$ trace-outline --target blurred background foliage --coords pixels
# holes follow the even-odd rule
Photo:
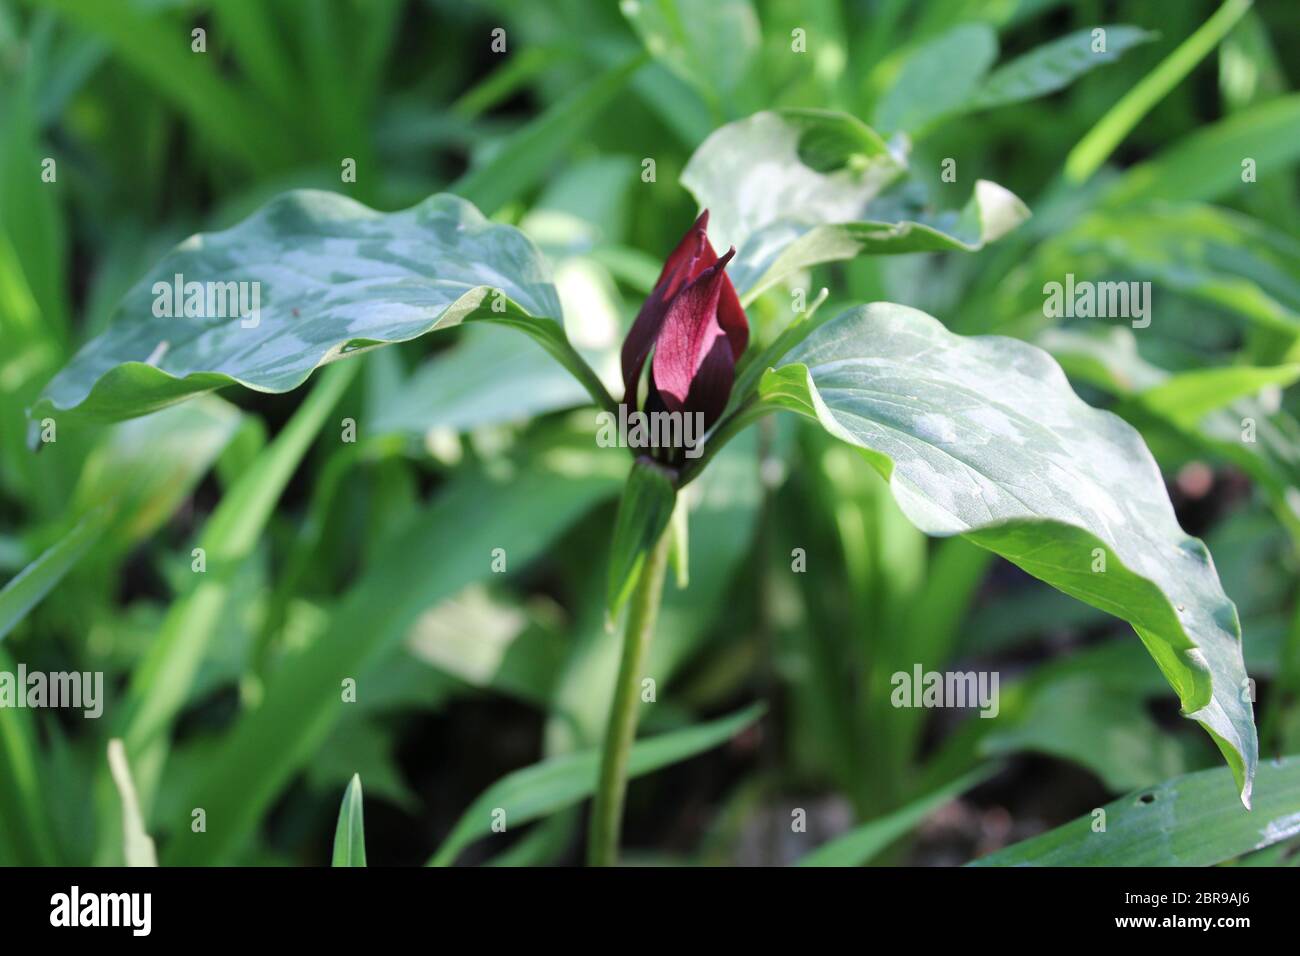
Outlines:
[[[1300,751],[1300,428],[1289,383],[1300,368],[1300,94],[1293,93],[1300,5],[1225,3],[1224,31],[1183,47],[1220,6],[1211,2],[1127,4],[1085,0],[626,0],[0,0],[0,578],[13,578],[0,614],[0,669],[104,670],[109,695],[103,720],[0,709],[0,863],[122,862],[122,813],[104,755],[108,737],[122,736],[161,862],[327,863],[341,795],[355,772],[364,783],[370,863],[448,862],[551,863],[581,859],[581,808],[569,772],[502,777],[598,745],[619,647],[603,621],[604,562],[625,456],[595,448],[582,391],[528,339],[481,327],[367,353],[283,397],[228,391],[112,428],[65,429],[37,455],[28,450],[27,406],[79,345],[105,327],[125,290],[168,248],[195,231],[225,228],[288,187],[332,188],[387,211],[451,190],[533,236],[553,264],[572,339],[612,381],[621,334],[695,210],[677,175],[713,128],[763,108],[841,109],[912,143],[912,168],[933,207],[959,208],[976,177],[997,181],[1027,201],[1035,218],[981,253],[866,258],[816,269],[808,288],[830,288],[829,309],[880,298],[920,307],[960,332],[1014,334],[1051,350],[1082,395],[1135,423],[1160,461],[1184,527],[1205,538],[1241,615],[1264,759]],[[1219,763],[1127,626],[1050,589],[961,539],[928,541],[904,520],[881,482],[817,427],[771,419],[733,443],[692,491],[689,586],[669,589],[651,660],[658,700],[642,717],[646,734],[671,734],[630,789],[625,855],[644,862],[789,864],[858,823],[885,820],[841,860],[957,864],[1087,812],[1115,795]],[[1130,49],[1039,99],[988,104],[975,94],[998,65],[1101,23],[1139,27]],[[1152,326],[1043,318],[1042,285],[1072,272],[1080,279],[1152,280],[1156,289]],[[889,674],[924,667],[999,671],[1002,715],[891,708]],[[789,320],[789,295],[777,288],[749,310],[763,340]],[[210,840],[168,847],[197,806],[207,810]],[[192,575],[194,547],[232,560],[236,573]],[[506,834],[485,839],[487,809],[521,806]],[[357,703],[342,704],[331,676],[342,665],[358,675]],[[760,699],[766,716],[710,725]],[[357,443],[339,441],[343,417],[357,420]],[[507,574],[493,574],[492,549],[506,549]],[[957,184],[941,179],[943,159],[957,160]],[[791,574],[792,550],[803,549],[808,572]],[[793,810],[807,811],[807,833],[791,832]],[[1257,182],[1241,181],[1244,157],[1257,161]],[[1257,442],[1241,441],[1242,419],[1256,421]]]

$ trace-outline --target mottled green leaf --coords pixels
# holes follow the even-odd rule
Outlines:
[[[1040,349],[1006,337],[956,337],[930,316],[907,307],[880,303],[853,309],[819,326],[759,383],[765,401],[815,417],[833,435],[863,449],[865,459],[889,480],[894,497],[911,522],[932,535],[963,534],[1063,591],[1129,621],[1182,701],[1183,712],[1202,724],[1222,750],[1248,806],[1258,751],[1235,606],[1224,594],[1207,548],[1180,529],[1158,468],[1138,433],[1115,415],[1089,407],[1072,392],[1060,367]]]
[[[368,435],[399,433],[417,436],[427,440],[488,425],[519,422],[560,409],[590,404],[590,396],[578,381],[530,338],[484,324],[466,327],[457,346],[439,352],[419,366],[401,386],[375,406],[373,417],[366,425]],[[622,316],[611,277],[588,259],[571,257],[557,261],[555,285],[569,322],[565,328],[575,348],[609,387],[622,390],[618,353]],[[532,234],[540,240],[540,229]]]
[[[931,212],[913,189],[884,190],[902,176],[906,168],[903,156],[893,153],[875,132],[848,115],[820,111],[762,112],[719,129],[699,147],[683,173],[682,182],[710,214],[709,234],[720,250],[732,244],[739,250],[728,271],[746,302],[791,273],[822,262],[847,259],[858,255],[977,249],[1007,233],[1027,217],[1028,211],[1016,196],[992,182],[977,180],[973,195],[961,211]]]
[[[518,327],[535,338],[602,395],[594,376],[568,344],[560,324],[560,306],[545,264],[532,242],[516,229],[487,221],[471,204],[451,195],[436,195],[403,212],[381,214],[343,196],[319,191],[297,191],[283,195],[231,230],[192,237],[167,256],[127,294],[110,329],[86,345],[49,385],[32,413],[111,420],[136,416],[200,392],[236,383],[264,392],[284,392],[299,386],[319,365],[377,345],[408,340],[430,331],[480,319]],[[204,294],[191,301],[183,287],[180,315],[176,315],[175,276]]]

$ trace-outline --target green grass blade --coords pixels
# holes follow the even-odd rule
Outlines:
[[[1244,188],[1242,161],[1246,158],[1254,159],[1260,176],[1287,169],[1300,159],[1300,93],[1293,93],[1263,103],[1188,135],[1153,158],[1127,169],[1104,194],[1104,204],[1111,208],[1124,208],[1145,200],[1192,201],[1212,201]]]
[[[614,68],[559,102],[500,144],[490,160],[469,171],[451,187],[451,191],[472,202],[489,216],[539,182],[558,159],[572,146],[647,60],[648,55],[640,55]]]
[[[296,98],[294,72],[284,52],[283,44],[276,35],[276,26],[270,7],[255,0],[227,0],[213,8],[213,14],[241,67],[260,92],[288,117],[292,117]]]
[[[367,866],[364,835],[363,798],[360,776],[354,774],[345,793],[341,806],[334,840],[332,866],[337,867],[363,867]]]
[[[508,774],[485,790],[464,813],[450,835],[428,863],[434,866],[450,866],[462,851],[476,840],[492,832],[494,823],[499,820],[508,828],[533,821],[570,806],[591,795],[596,786],[600,752],[592,749],[552,758]],[[628,777],[632,779],[684,760],[718,746],[757,720],[763,712],[765,706],[756,704],[728,717],[643,740],[634,744],[629,758]]]
[[[909,832],[929,815],[965,792],[987,779],[998,768],[991,766],[977,769],[897,810],[872,820],[827,843],[798,860],[798,866],[849,867],[863,865],[895,841]]]
[[[41,92],[30,79],[0,92],[0,232],[13,244],[4,251],[14,254],[20,278],[40,310],[40,323],[30,329],[33,339],[63,350],[67,346],[69,305],[67,296],[69,245],[59,192],[49,189],[33,188],[32,169],[38,169],[51,148],[44,143],[35,100]],[[21,340],[8,340],[6,358]]]
[[[127,867],[157,867],[157,858],[154,843],[146,831],[138,799],[127,760],[125,749],[120,739],[112,739],[108,745],[108,764],[121,801],[124,839],[124,857]]]
[[[34,5],[58,12],[64,19],[109,41],[122,61],[144,77],[160,95],[173,101],[198,131],[223,152],[258,170],[285,165],[287,144],[275,119],[260,107],[258,100],[219,75],[206,57],[192,54],[185,39],[190,27],[173,30],[164,19],[144,14],[128,3],[83,3],[78,0],[27,0]]]
[[[1300,364],[1261,367],[1247,366],[1229,366],[1194,369],[1176,374],[1141,393],[1139,401],[1149,411],[1185,429],[1194,428],[1204,417],[1241,399],[1253,396],[1270,387],[1284,389],[1300,379]]]
[[[48,805],[43,795],[42,776],[36,731],[31,710],[6,707],[0,709],[0,864],[33,865],[52,865],[59,862]],[[14,662],[0,644],[0,671],[12,674],[15,670]]]
[[[91,549],[111,522],[114,509],[104,506],[88,514],[68,532],[11,580],[0,591],[0,641],[4,638],[23,618]]]
[[[254,547],[282,493],[311,444],[358,371],[359,362],[340,362],[329,366],[283,430],[222,499],[197,542],[205,552],[207,569],[195,590],[171,604],[158,637],[135,668],[126,703],[131,716],[124,735],[128,752],[135,758],[146,743],[162,730],[183,706],[216,624],[224,610],[230,577]]]
[[[187,815],[176,823],[177,836],[164,858],[172,865],[200,865],[227,861],[241,846],[279,792],[323,742],[348,704],[342,701],[343,680],[356,680],[358,695],[367,693],[366,670],[383,652],[396,646],[422,612],[470,584],[492,575],[493,550],[500,549],[511,572],[536,558],[556,536],[598,501],[615,494],[623,474],[573,471],[530,466],[507,481],[495,482],[478,471],[468,471],[411,522],[341,602],[325,630],[308,647],[270,675],[261,705],[241,718],[180,806],[205,808],[209,820],[222,820],[221,827],[191,837]]]
[[[992,72],[964,108],[969,109],[983,109],[999,107],[1045,96],[1068,86],[1080,77],[1097,67],[1116,61],[1123,52],[1134,46],[1154,40],[1158,34],[1130,25],[1118,24],[1106,26],[1107,50],[1096,54],[1092,49],[1092,29],[1084,29],[1037,47]]]
[[[112,428],[84,461],[67,521],[75,525],[0,590],[0,640],[102,540],[104,551],[123,552],[148,536],[175,510],[231,438],[240,416],[234,408],[217,399],[171,409]]]
[[[451,111],[467,120],[476,119],[489,110],[503,102],[555,64],[556,60],[563,57],[566,53],[562,49],[533,46],[525,49],[511,56],[499,67],[487,75],[458,98],[451,106]]]

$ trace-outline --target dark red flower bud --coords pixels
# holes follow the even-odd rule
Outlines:
[[[702,414],[706,431],[717,421],[726,405],[733,384],[735,365],[748,343],[748,322],[725,268],[734,254],[734,248],[720,259],[707,239],[708,213],[706,209],[669,256],[653,290],[642,307],[624,343],[621,356],[625,390],[624,404],[636,408],[639,382],[646,362],[654,352],[645,410]]]

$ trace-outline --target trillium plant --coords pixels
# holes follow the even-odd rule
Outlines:
[[[887,141],[849,114],[811,110],[762,111],[716,129],[697,149],[680,178],[701,211],[675,248],[655,251],[663,263],[615,358],[571,341],[550,268],[532,239],[512,224],[490,220],[464,198],[442,193],[402,212],[380,213],[342,195],[313,191],[289,192],[227,231],[195,236],[178,246],[126,295],[115,321],[62,368],[31,411],[32,421],[109,422],[141,416],[226,386],[281,393],[297,388],[328,363],[352,366],[359,355],[422,335],[468,324],[501,326],[493,336],[529,336],[573,376],[595,412],[582,418],[601,450],[623,485],[610,537],[605,609],[609,626],[622,630],[622,651],[596,775],[588,844],[590,863],[616,861],[627,778],[658,765],[633,753],[664,590],[690,586],[693,492],[742,433],[782,415],[802,416],[844,445],[855,470],[886,485],[899,513],[929,536],[962,536],[1066,594],[1129,622],[1188,717],[1203,726],[1231,770],[1241,803],[1250,808],[1258,748],[1238,619],[1205,546],[1180,528],[1155,461],[1137,430],[1077,397],[1054,358],[1033,345],[1005,336],[957,336],[942,320],[898,302],[856,303],[830,288],[809,295],[810,269],[863,256],[975,251],[1019,228],[1030,213],[1014,194],[991,181],[974,181],[962,209],[938,210],[917,199],[904,138]],[[325,691],[354,674],[360,662],[345,632],[316,676]],[[141,705],[136,744],[168,714]],[[231,286],[255,290],[242,307],[212,310],[211,299],[233,302]],[[307,401],[339,389],[328,369]],[[178,287],[197,307],[175,310]],[[270,688],[266,707],[285,707]]]

